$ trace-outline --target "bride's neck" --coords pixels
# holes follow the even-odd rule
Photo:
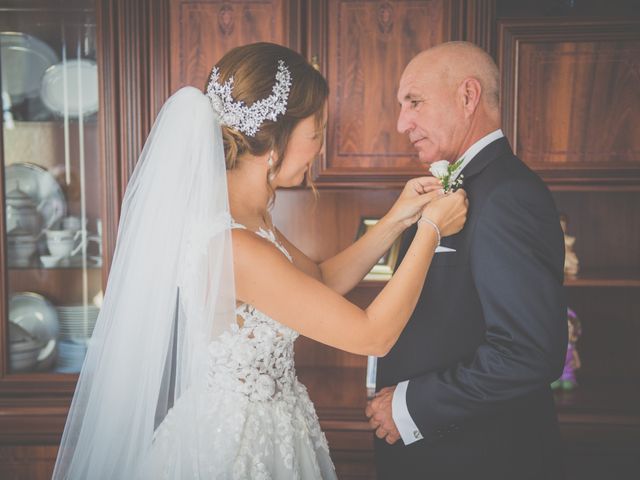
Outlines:
[[[236,220],[259,225],[263,223],[268,223],[268,205],[272,193],[267,184],[268,167],[265,160],[257,157],[240,158],[234,169],[227,171],[228,188],[231,213]]]

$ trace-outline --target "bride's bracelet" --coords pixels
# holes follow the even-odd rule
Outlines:
[[[439,228],[436,223],[429,219],[423,216],[422,215],[418,221],[418,223],[422,223],[420,222],[426,223],[432,226],[435,230],[437,237],[437,243],[436,248],[441,245],[440,244],[441,240],[441,236]]]

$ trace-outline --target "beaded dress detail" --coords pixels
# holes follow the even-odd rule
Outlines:
[[[207,412],[197,426],[198,440],[205,457],[192,458],[199,466],[193,470],[207,473],[204,478],[238,480],[314,479],[323,480],[336,478],[326,439],[320,427],[317,415],[306,389],[296,378],[293,345],[299,334],[264,314],[249,304],[242,304],[236,307],[238,323],[210,344],[208,351],[210,365],[203,411]],[[181,422],[181,398],[168,413],[155,432],[153,445],[141,474],[141,478],[192,478],[191,468],[176,467],[172,458],[180,448],[175,439],[180,438]],[[274,244],[291,262],[291,256],[270,230],[261,229],[254,233]],[[232,221],[232,228],[247,228]],[[183,456],[189,452],[179,452]]]

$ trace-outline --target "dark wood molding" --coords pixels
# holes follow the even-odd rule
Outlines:
[[[149,82],[149,96],[151,101],[149,107],[150,124],[147,126],[150,128],[165,101],[171,93],[170,84],[170,46],[171,42],[169,13],[170,9],[170,0],[153,0],[147,2],[147,13],[149,17],[149,56],[150,60],[149,71],[151,75]]]
[[[446,1],[446,18],[448,18],[449,28],[449,37],[441,40],[444,41],[465,40],[465,30],[468,20],[466,17],[466,10],[464,1]]]
[[[6,245],[5,241],[6,235],[3,233],[0,236],[0,293],[0,322],[4,323],[0,327],[0,380],[4,378],[9,369],[9,351],[3,347],[8,344],[8,328],[5,327],[8,321],[8,296],[3,292],[7,292],[7,280],[8,274],[6,252]],[[0,128],[0,159],[2,167],[0,170],[0,196],[3,200],[2,212],[0,215],[0,232],[6,231],[6,209],[4,208],[5,190],[5,167],[4,128]],[[2,67],[0,61],[0,75]],[[2,101],[0,98],[0,105]]]
[[[101,140],[101,153],[104,160],[103,174],[105,195],[104,220],[105,283],[115,244],[120,207],[126,186],[156,115],[169,94],[169,0],[144,0],[133,2],[122,0],[98,0],[97,5],[99,63],[101,70],[100,78],[102,135]]]
[[[465,29],[464,40],[472,42],[489,52],[495,59],[496,35],[495,25],[496,13],[496,0],[467,0],[465,6]]]
[[[59,445],[68,412],[68,406],[44,405],[32,406],[22,404],[8,407],[0,406],[0,445]]]

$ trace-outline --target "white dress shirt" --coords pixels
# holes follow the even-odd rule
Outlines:
[[[409,380],[398,383],[394,393],[392,403],[392,415],[405,446],[424,438],[413,420],[408,410],[406,400],[406,393]],[[504,136],[502,130],[498,129],[485,136],[470,146],[460,158],[464,160],[458,169],[452,175],[454,180],[479,152],[492,142]]]

